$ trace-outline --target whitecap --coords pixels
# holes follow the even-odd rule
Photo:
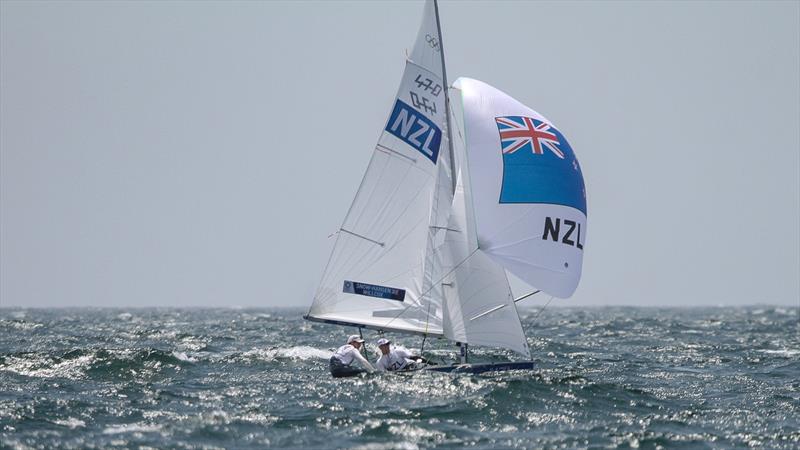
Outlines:
[[[136,432],[143,433],[147,433],[160,431],[162,427],[161,425],[151,424],[135,424],[129,424],[113,425],[104,429],[102,434],[113,434],[132,433]]]
[[[182,361],[187,362],[197,362],[197,359],[190,356],[189,356],[184,352],[173,351],[172,354],[174,357]]]
[[[800,350],[788,349],[781,349],[777,350],[758,350],[759,352],[769,354],[790,357],[800,355]]]
[[[332,351],[319,349],[308,346],[296,346],[294,347],[284,347],[268,349],[253,349],[244,353],[243,356],[247,358],[262,359],[269,361],[280,359],[309,360],[314,359],[328,359],[332,356]]]
[[[32,322],[28,322],[24,320],[0,320],[0,326],[11,328],[22,331],[28,331],[39,328],[43,326],[43,324]]]
[[[59,419],[53,420],[53,423],[73,429],[81,427],[85,427],[86,423],[82,420],[75,418],[70,417],[66,419]]]
[[[35,357],[32,359],[16,357],[7,357],[5,364],[0,370],[4,370],[26,376],[40,378],[49,378],[60,377],[72,379],[76,379],[81,378],[84,374],[84,370],[90,366],[94,359],[94,355],[84,355],[77,358],[65,360],[54,364],[49,358]]]
[[[394,442],[392,443],[371,443],[359,446],[352,447],[352,450],[418,450],[419,446],[413,443],[409,442]]]

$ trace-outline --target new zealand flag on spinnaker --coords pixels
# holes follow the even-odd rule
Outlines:
[[[495,118],[498,129],[503,159],[503,179],[499,203],[549,203],[573,207],[586,214],[586,201],[584,185],[580,167],[574,154],[565,137],[554,127],[548,123],[533,118],[521,116],[506,116]]]

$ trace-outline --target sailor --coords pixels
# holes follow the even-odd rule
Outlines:
[[[357,360],[363,367],[369,371],[375,371],[374,367],[370,364],[368,360],[361,355],[360,349],[364,341],[357,335],[352,335],[348,337],[346,344],[338,348],[330,358],[330,369],[332,376],[336,378],[353,376],[366,371],[358,368],[351,367],[354,360]]]
[[[416,368],[416,363],[421,362],[426,364],[427,360],[419,356],[414,355],[407,350],[401,347],[390,348],[391,341],[382,337],[377,342],[378,347],[381,351],[381,355],[376,363],[378,370],[383,371],[387,371],[410,370]]]

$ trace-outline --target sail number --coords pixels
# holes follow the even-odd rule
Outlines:
[[[572,246],[574,246],[581,250],[583,249],[583,244],[581,241],[581,223],[571,220],[557,218],[545,217],[544,228],[542,240],[550,240]]]
[[[441,84],[435,83],[431,78],[425,78],[423,79],[421,74],[418,74],[415,80],[418,88],[423,90],[427,92],[428,90],[434,96],[438,97],[441,92],[442,88]]]
[[[410,96],[413,106],[418,109],[434,114],[437,112],[435,102],[431,102],[425,97],[419,97],[414,91],[409,91]]]
[[[436,114],[437,110],[436,103],[423,95],[425,93],[438,97],[442,90],[442,86],[430,78],[423,78],[421,74],[418,73],[414,81],[417,87],[421,92],[408,91],[409,93],[412,105],[419,110],[432,114]]]

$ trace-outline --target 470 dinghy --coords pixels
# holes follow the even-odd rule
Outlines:
[[[387,121],[355,197],[336,236],[336,242],[306,319],[331,324],[446,339],[460,344],[465,364],[467,345],[507,348],[522,356],[525,361],[484,365],[430,366],[426,370],[458,372],[529,369],[533,367],[527,342],[516,307],[514,300],[507,277],[508,271],[542,292],[561,298],[571,297],[580,279],[587,226],[585,187],[580,165],[565,137],[550,120],[492,86],[474,79],[460,78],[449,88],[447,79],[437,2],[429,0]]]

